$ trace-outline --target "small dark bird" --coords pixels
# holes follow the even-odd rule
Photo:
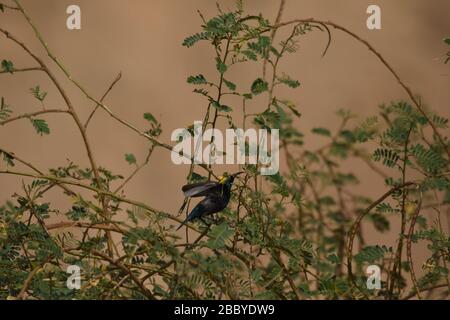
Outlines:
[[[244,172],[239,172],[229,176],[219,177],[219,182],[209,181],[185,185],[182,188],[185,197],[206,197],[196,205],[185,220],[181,224],[177,229],[179,229],[188,222],[198,218],[202,218],[211,214],[219,212],[226,208],[229,202],[231,194],[231,188],[234,181],[235,177]]]

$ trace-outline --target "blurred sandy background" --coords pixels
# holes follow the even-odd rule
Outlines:
[[[164,131],[161,139],[169,143],[172,129],[190,125],[204,117],[205,101],[191,92],[193,88],[185,82],[189,75],[201,73],[207,76],[216,76],[212,49],[206,42],[189,49],[180,45],[185,37],[199,31],[201,22],[196,10],[200,9],[207,18],[216,14],[215,1],[197,0],[193,1],[95,0],[22,0],[23,4],[55,53],[69,69],[74,77],[96,97],[100,97],[118,73],[122,71],[122,79],[104,102],[117,114],[141,128],[145,128],[144,112],[151,112],[162,122]],[[450,0],[400,0],[392,1],[339,0],[288,0],[282,20],[313,17],[341,24],[370,42],[387,60],[415,93],[420,94],[426,104],[443,115],[450,116],[450,65],[443,65],[443,56],[448,50],[442,39],[450,34]],[[375,113],[378,104],[408,98],[392,76],[365,47],[340,32],[332,30],[333,42],[326,56],[320,58],[327,39],[325,33],[316,31],[301,39],[299,52],[286,59],[279,67],[301,82],[300,89],[281,92],[298,104],[303,117],[298,124],[306,134],[314,127],[337,128],[338,122],[334,112],[340,108],[350,109],[363,116]],[[88,162],[79,132],[68,115],[45,115],[53,134],[43,137],[37,136],[28,120],[17,121],[0,128],[0,145],[43,169],[67,164],[67,159],[87,166]],[[183,200],[180,188],[185,179],[189,166],[176,166],[171,163],[169,152],[158,148],[148,166],[127,186],[127,196],[174,214]],[[149,142],[122,126],[99,110],[92,122],[88,132],[98,164],[126,176],[133,170],[124,160],[124,153],[132,153],[142,162]],[[0,75],[0,93],[17,114],[39,110],[39,104],[29,93],[29,88],[39,85],[49,93],[46,102],[48,108],[63,107],[63,102],[52,85],[42,73],[18,73],[14,75]],[[0,24],[28,44],[56,70],[44,53],[26,22],[18,13],[9,12],[0,16]],[[0,59],[11,59],[17,68],[34,66],[34,62],[15,45],[1,36],[0,41]],[[349,164],[364,178],[361,187],[367,189],[367,195],[375,197],[383,191],[383,181],[368,171],[364,164],[356,162]],[[85,119],[94,106],[58,73],[81,118]],[[243,3],[248,13],[257,14],[261,12],[274,21],[279,1],[253,0]],[[261,74],[261,67],[246,66],[241,69],[232,69],[228,78],[246,87]],[[4,203],[20,187],[21,179],[13,176],[0,176],[0,203]],[[371,4],[380,5],[382,14],[382,30],[369,31],[366,27],[366,9]],[[82,29],[71,31],[66,28],[66,7],[72,4],[80,5],[82,15]],[[393,246],[393,237],[371,232],[368,240]],[[62,210],[70,205],[55,188],[50,198]],[[307,134],[307,147],[323,144],[325,140]],[[234,7],[234,1],[219,1],[223,9]],[[399,225],[394,218],[392,229]],[[229,105],[238,110],[240,105]]]

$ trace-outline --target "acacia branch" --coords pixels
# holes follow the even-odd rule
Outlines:
[[[286,1],[287,0],[280,0],[280,3],[277,15],[274,24],[276,25],[280,23],[281,19],[284,9]],[[266,75],[266,71],[267,65],[268,57],[267,55],[263,62],[263,78],[264,80]],[[270,43],[273,43],[277,30],[277,28],[274,28],[271,33],[270,38]]]
[[[19,72],[36,71],[43,71],[45,70],[41,67],[30,67],[26,68],[17,68],[19,69],[13,68],[12,72],[10,72],[5,70],[1,70],[0,73],[1,74],[6,74],[6,73],[10,74],[14,74],[15,72]]]
[[[89,190],[107,197],[113,198],[119,202],[122,202],[137,206],[147,210],[148,211],[155,214],[161,214],[173,221],[181,224],[183,220],[173,216],[168,213],[155,209],[141,202],[125,198],[117,195],[112,192],[96,188],[96,187],[82,183],[78,181],[75,181],[57,177],[48,175],[36,174],[7,170],[0,170],[0,174],[8,174],[15,175],[40,179],[51,181],[57,183],[76,186]],[[191,225],[186,225],[191,229],[195,231],[200,233],[200,231],[196,228]]]
[[[122,119],[114,113],[111,110],[108,106],[94,98],[78,81],[76,81],[64,66],[56,57],[52,52],[31,19],[17,0],[13,0],[21,11],[27,21],[34,31],[36,36],[44,48],[47,54],[73,84],[84,94],[86,98],[90,100],[100,107],[111,116],[111,117],[141,136],[142,136],[149,140],[154,144],[170,151],[174,148],[170,145],[161,141],[145,132],[140,130],[135,126],[127,121]],[[24,44],[15,40],[20,45],[42,66],[44,67],[42,60],[35,56],[31,51],[26,48]],[[217,177],[207,165],[203,164],[198,164],[211,175],[217,178]],[[8,38],[12,37],[10,33],[0,28],[0,32],[3,32]],[[78,124],[81,131],[84,127],[78,119],[77,126]],[[186,155],[182,155],[189,159],[194,163],[194,158]],[[49,73],[49,69],[45,68],[45,72]],[[57,84],[57,88],[62,90]],[[56,81],[53,76],[52,80]],[[95,175],[96,170],[93,169]]]
[[[2,3],[0,3],[0,7],[1,5],[4,9],[15,10],[19,11],[20,9],[17,7],[12,6]]]
[[[417,221],[417,219],[420,213],[422,202],[422,193],[420,192],[419,202],[418,203],[411,221],[409,231],[407,235],[406,241],[407,251],[407,258],[409,263],[411,279],[413,283],[417,296],[420,300],[422,299],[419,288],[414,269],[414,265],[413,264],[411,247],[412,237],[414,233],[414,228]]]
[[[394,77],[407,94],[418,110],[424,117],[430,125],[434,133],[437,137],[441,145],[442,145],[448,156],[450,159],[450,147],[446,143],[444,139],[433,122],[422,107],[420,102],[418,100],[414,95],[411,90],[401,78],[398,74],[393,68],[379,52],[367,41],[363,39],[348,29],[342,26],[330,21],[325,21],[312,18],[307,19],[296,19],[289,21],[273,25],[272,27],[265,31],[269,31],[273,29],[277,29],[281,27],[293,24],[300,23],[316,23],[324,25],[333,27],[349,35],[353,38],[367,47],[380,61],[389,71]]]
[[[51,256],[44,261],[44,262],[40,264],[31,271],[28,275],[22,287],[22,288],[16,298],[18,300],[22,300],[24,297],[28,289],[31,284],[34,277],[38,271],[45,267],[45,263],[46,264],[51,260]]]
[[[439,284],[423,288],[419,289],[419,291],[417,291],[417,289],[403,298],[403,300],[408,300],[412,298],[418,294],[418,292],[424,292],[440,288],[447,287],[447,284],[445,283],[441,283],[443,284]]]
[[[130,277],[133,281],[141,290],[144,295],[148,298],[152,300],[156,300],[156,299],[152,292],[147,288],[145,286],[141,280],[126,266],[119,261],[114,259],[109,256],[98,251],[97,250],[91,249],[90,251],[91,253],[100,257],[105,260],[114,265],[130,276]]]
[[[401,201],[401,221],[400,234],[396,254],[396,261],[393,266],[392,273],[394,276],[397,271],[397,276],[391,277],[391,281],[390,286],[388,292],[388,297],[392,296],[395,286],[396,279],[399,282],[401,278],[402,269],[401,265],[402,261],[403,241],[406,225],[406,213],[405,206],[407,194],[405,191],[403,191]],[[401,169],[401,182],[405,184],[406,178],[406,174],[408,158],[408,148],[411,132],[413,128],[411,123],[405,139],[403,151],[404,155],[403,162]]]
[[[7,120],[0,121],[0,125],[4,125],[11,122],[22,119],[34,117],[42,114],[55,113],[66,113],[70,114],[71,113],[67,110],[57,109],[45,109],[47,110],[42,110],[34,112],[22,114],[17,116],[6,119]]]
[[[99,174],[97,166],[89,143],[84,129],[78,116],[69,98],[65,91],[56,78],[44,62],[29,49],[23,42],[19,40],[8,31],[0,28],[0,32],[4,34],[7,38],[11,40],[17,44],[25,50],[41,67],[56,87],[60,93],[68,108],[68,112],[69,112],[76,123],[79,129],[83,139],[95,178],[95,180],[98,186],[101,187]],[[15,1],[18,6],[21,10],[24,15],[25,13],[18,2]]]
[[[347,252],[347,270],[349,279],[354,286],[357,287],[352,270],[353,249],[353,245],[354,239],[358,231],[360,223],[365,216],[370,213],[370,211],[392,194],[397,191],[409,186],[414,185],[418,185],[414,182],[406,182],[401,185],[396,186],[392,188],[375,201],[368,206],[357,218],[354,222],[349,231],[348,237]]]
[[[111,231],[119,233],[124,234],[127,232],[116,225],[111,225],[100,223],[94,224],[82,222],[64,221],[56,223],[47,225],[46,228],[49,230],[68,228],[84,228],[95,229]]]
[[[154,146],[151,146],[146,157],[145,161],[141,164],[137,166],[136,167],[134,171],[117,187],[114,191],[115,194],[119,192],[120,190],[124,188],[127,183],[145,166],[147,165],[152,154],[154,149]]]
[[[102,188],[99,171],[95,160],[94,155],[87,136],[86,131],[71,101],[63,88],[56,78],[44,62],[34,54],[31,51],[25,44],[13,36],[6,30],[0,29],[0,31],[23,48],[45,71],[60,93],[66,103],[68,110],[76,124],[82,137],[94,177],[94,181],[101,190]],[[47,43],[42,38],[35,26],[21,5],[18,0],[13,0],[23,15],[35,32],[41,42],[49,53]],[[101,214],[103,218],[108,219],[109,214],[107,208],[107,204],[101,193],[99,193],[99,201],[102,205],[103,211]],[[113,256],[113,241],[109,232],[106,232],[108,243],[108,248],[111,256]]]
[[[24,160],[16,155],[16,154],[10,151],[5,150],[4,148],[0,147],[0,152],[2,152],[6,154],[17,161],[28,167],[37,173],[41,175],[45,174],[39,169],[29,162]],[[57,182],[55,183],[70,195],[76,195],[74,194],[76,193],[66,186]]]

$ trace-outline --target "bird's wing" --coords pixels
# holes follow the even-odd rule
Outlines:
[[[185,185],[181,188],[183,192],[185,197],[200,197],[205,196],[214,191],[221,185],[218,182],[208,181],[207,182],[203,182]]]

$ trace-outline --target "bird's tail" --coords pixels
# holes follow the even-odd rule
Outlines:
[[[198,217],[200,217],[200,213],[201,213],[198,207],[195,207],[188,216],[180,225],[176,230],[176,231],[178,230],[188,222]]]

